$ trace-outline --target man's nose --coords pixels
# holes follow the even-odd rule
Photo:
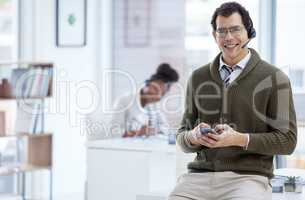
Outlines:
[[[227,31],[225,36],[225,40],[229,40],[233,38],[233,36],[231,32],[229,31]]]

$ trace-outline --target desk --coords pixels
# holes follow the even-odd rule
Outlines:
[[[171,190],[175,184],[176,180],[176,145],[168,145],[167,140],[152,137],[148,139],[138,138],[120,138],[95,141],[90,141],[86,143],[87,149],[87,189],[88,200],[135,200],[137,195],[148,193],[151,191],[160,190]]]

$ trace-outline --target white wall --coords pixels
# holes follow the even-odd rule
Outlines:
[[[113,42],[114,52],[113,56],[114,60],[114,69],[126,71],[132,80],[125,78],[115,77],[114,84],[115,88],[114,97],[120,96],[123,92],[132,92],[131,87],[132,81],[138,86],[141,84],[153,74],[160,63],[167,62],[179,71],[180,77],[185,71],[184,32],[185,32],[185,4],[184,0],[168,1],[156,0],[152,1],[132,0],[127,1],[123,0],[114,0],[114,38]],[[137,16],[139,25],[135,25]]]
[[[54,200],[62,199],[66,200],[73,199],[83,199],[83,193],[86,176],[86,162],[84,141],[86,136],[81,135],[80,121],[84,116],[85,112],[79,113],[82,108],[89,108],[89,110],[95,106],[92,102],[96,96],[92,96],[93,91],[95,95],[99,94],[95,86],[102,68],[102,64],[106,64],[106,58],[109,54],[101,56],[101,52],[105,46],[100,38],[107,39],[107,35],[102,34],[101,22],[103,18],[104,13],[102,8],[104,3],[110,1],[88,0],[87,25],[87,46],[80,48],[58,48],[55,44],[55,28],[56,0],[26,0],[28,1],[21,1],[21,59],[26,60],[41,60],[54,62],[55,69],[54,78],[53,98],[49,100],[48,113],[46,121],[46,130],[53,131],[53,188]],[[37,196],[43,195],[44,196],[48,195],[47,179],[41,179],[38,172],[35,179],[35,186],[32,191]],[[95,89],[90,92],[87,85],[92,83],[91,88]]]

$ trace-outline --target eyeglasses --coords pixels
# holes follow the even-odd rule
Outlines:
[[[243,28],[244,27],[238,26],[232,26],[234,27],[224,28],[218,28],[216,31],[218,37],[221,38],[225,38],[228,33],[229,31],[232,36],[240,36],[242,32]]]

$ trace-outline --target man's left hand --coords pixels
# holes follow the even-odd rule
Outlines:
[[[215,131],[219,134],[208,133],[207,135],[203,135],[200,139],[204,145],[210,148],[215,148],[233,146],[237,146],[244,147],[246,146],[248,142],[248,138],[247,134],[240,133],[236,131],[228,125],[226,124],[220,124],[215,127]]]

